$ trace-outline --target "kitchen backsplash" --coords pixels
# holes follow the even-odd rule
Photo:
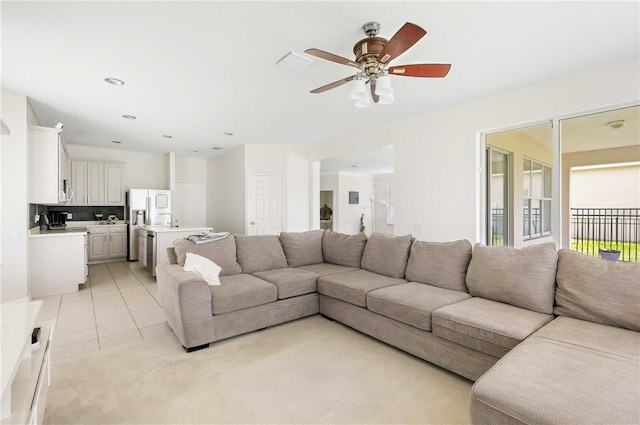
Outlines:
[[[32,204],[29,204],[29,228],[36,226],[35,217],[38,214],[52,212],[58,212],[65,211],[72,214],[72,219],[67,219],[67,224],[76,221],[91,221],[96,220],[94,215],[96,210],[101,210],[103,213],[103,220],[106,220],[109,215],[116,215],[120,221],[125,219],[125,208],[122,206],[74,206],[54,205],[48,206]]]

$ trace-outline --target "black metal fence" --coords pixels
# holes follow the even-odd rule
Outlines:
[[[571,208],[571,225],[572,249],[588,255],[599,256],[599,249],[608,249],[620,251],[619,261],[640,262],[639,248],[640,242],[640,208]]]

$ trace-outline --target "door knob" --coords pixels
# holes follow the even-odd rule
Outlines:
[[[255,225],[255,223],[256,222],[252,221],[248,224]]]

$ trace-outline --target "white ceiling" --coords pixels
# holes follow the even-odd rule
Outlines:
[[[67,143],[154,153],[173,151],[183,155],[210,157],[240,143],[315,143],[442,107],[614,61],[637,58],[640,51],[640,2],[585,1],[553,2],[354,1],[212,2],[42,2],[1,1],[2,87],[28,96],[42,125],[51,126],[62,121]],[[452,63],[452,70],[444,80],[392,77],[396,102],[391,105],[374,105],[365,109],[354,109],[347,85],[319,95],[308,91],[353,73],[348,67],[317,59],[307,70],[296,72],[275,65],[288,52],[314,47],[351,58],[353,45],[364,36],[360,26],[374,19],[382,24],[381,36],[390,38],[407,20],[427,29],[428,35],[390,65],[418,63]],[[104,83],[104,77],[120,78],[127,84],[119,87]],[[138,120],[123,120],[122,114],[136,115]],[[221,145],[222,151],[211,150]]]

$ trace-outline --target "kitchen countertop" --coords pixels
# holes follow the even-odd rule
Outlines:
[[[170,232],[205,232],[212,231],[212,228],[204,226],[202,227],[189,226],[181,227],[174,227],[154,225],[142,225],[141,228],[145,230],[157,233]]]
[[[29,230],[29,237],[35,237],[58,236],[72,236],[87,233],[87,228],[78,226],[79,227],[69,227],[62,229],[54,229],[42,230],[38,227],[35,227]]]

